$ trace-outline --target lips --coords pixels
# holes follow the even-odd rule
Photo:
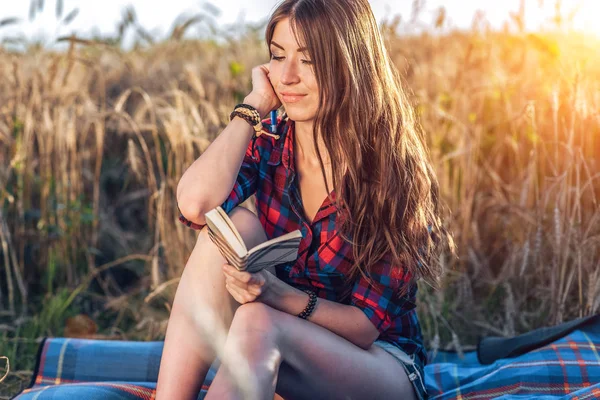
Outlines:
[[[282,92],[281,94],[282,100],[283,102],[288,103],[295,103],[300,101],[307,95],[305,94],[294,93],[286,92]]]

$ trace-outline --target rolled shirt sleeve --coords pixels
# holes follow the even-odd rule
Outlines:
[[[386,256],[378,263],[366,275],[370,280],[361,274],[353,286],[350,304],[360,308],[381,334],[391,327],[395,319],[415,308],[416,283],[411,283],[411,275],[403,268],[393,267],[390,261],[390,257]],[[399,292],[406,285],[413,285],[405,296],[398,296]]]

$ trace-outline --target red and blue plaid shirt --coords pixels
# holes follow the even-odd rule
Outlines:
[[[343,240],[336,228],[337,209],[334,203],[335,193],[325,199],[311,224],[304,214],[296,177],[294,158],[294,122],[289,120],[279,122],[278,132],[282,135],[278,140],[266,135],[255,137],[248,147],[235,184],[229,196],[221,206],[228,213],[252,195],[256,194],[256,210],[267,237],[271,239],[298,229],[303,233],[297,260],[294,264],[283,264],[276,267],[277,277],[294,287],[314,290],[319,297],[355,306],[362,310],[380,333],[379,339],[392,343],[409,355],[414,354],[423,367],[426,362],[426,352],[415,308],[417,285],[410,282],[411,276],[400,268],[392,268],[388,256],[371,268],[369,275],[370,281],[361,275],[351,283],[346,279],[353,262],[352,245]],[[410,283],[411,287],[403,297],[397,295],[400,288]],[[202,227],[191,223],[181,216],[180,221],[197,230]],[[262,125],[268,130],[271,120],[265,120]]]

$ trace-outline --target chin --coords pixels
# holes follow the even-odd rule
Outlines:
[[[285,108],[285,111],[287,115],[292,121],[297,122],[306,122],[314,120],[316,116],[314,113],[306,112],[306,110],[300,110],[294,109],[293,107],[291,108]]]

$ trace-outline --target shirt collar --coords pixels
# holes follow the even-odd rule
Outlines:
[[[295,124],[289,119],[285,126],[284,131],[285,136],[281,138],[277,144],[277,150],[280,158],[284,166],[288,172],[286,182],[286,184],[290,184],[293,178],[297,183],[295,178],[296,174],[294,159],[295,131],[294,132]],[[322,207],[317,213],[313,221],[313,224],[320,220],[329,216],[337,210],[335,203],[335,191],[331,191],[331,199],[326,199],[322,205]]]

